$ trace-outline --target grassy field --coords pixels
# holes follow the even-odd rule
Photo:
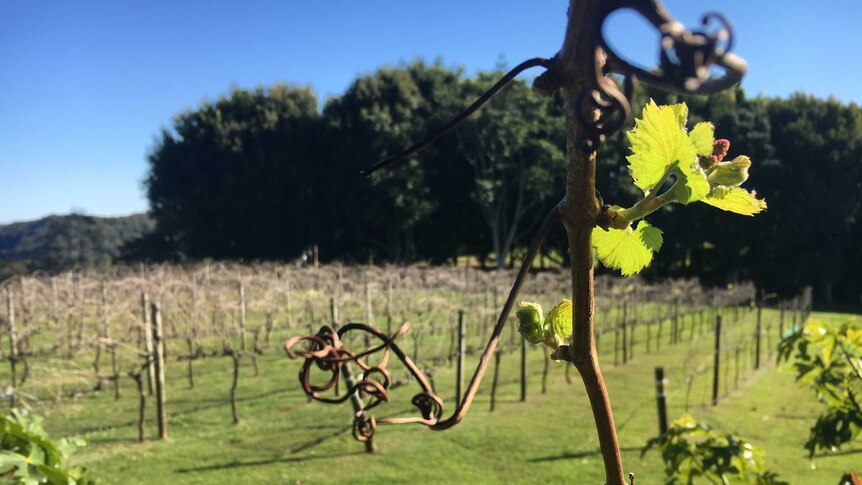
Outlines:
[[[47,427],[54,436],[80,435],[91,443],[75,455],[72,462],[86,466],[105,483],[314,483],[340,481],[355,483],[403,482],[470,483],[514,482],[602,483],[603,471],[590,410],[582,385],[573,371],[573,384],[567,384],[562,364],[553,364],[546,394],[540,394],[542,351],[532,348],[529,353],[528,402],[519,402],[518,355],[513,353],[503,356],[497,410],[489,413],[490,374],[483,383],[482,389],[464,423],[448,431],[432,432],[419,425],[379,426],[376,435],[379,452],[369,456],[351,436],[351,411],[349,405],[328,405],[308,401],[300,391],[296,376],[299,364],[275,350],[260,356],[260,377],[253,377],[250,362],[244,362],[239,387],[239,424],[233,426],[228,401],[232,361],[225,357],[209,357],[196,363],[195,389],[188,389],[184,362],[169,360],[167,374],[170,442],[137,443],[137,403],[131,379],[123,380],[122,399],[114,401],[112,389],[44,408]],[[743,372],[738,389],[733,390],[733,367],[728,375],[727,393],[716,407],[698,405],[708,400],[708,379],[702,374],[692,384],[690,414],[725,431],[738,433],[764,449],[769,467],[794,484],[833,484],[849,468],[862,465],[862,444],[809,461],[802,444],[821,407],[809,390],[798,388],[789,372],[776,368],[771,357],[759,372]],[[646,353],[642,343],[637,343],[634,358],[625,365],[614,366],[608,338],[603,343],[602,360],[616,418],[626,470],[636,473],[638,484],[663,483],[662,463],[656,450],[641,456],[642,445],[657,433],[653,367],[663,365],[668,375],[669,413],[671,420],[685,412],[686,376],[712,346],[712,335],[706,331],[691,338],[686,331],[682,343]],[[417,388],[405,385],[392,391],[392,402],[375,410],[378,417],[410,413],[409,399]],[[444,366],[435,373],[438,391],[451,411],[455,370]],[[753,328],[754,313],[745,313],[734,329],[744,335]],[[148,422],[149,439],[156,439],[154,419]],[[812,318],[842,319],[847,316],[814,314]],[[467,360],[468,376],[478,359],[474,356]],[[150,399],[148,417],[156,415]]]

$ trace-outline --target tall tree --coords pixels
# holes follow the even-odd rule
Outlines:
[[[858,287],[858,267],[847,267],[854,260],[848,257],[859,244],[853,237],[856,225],[862,216],[862,112],[856,104],[845,105],[834,99],[820,100],[813,97],[797,94],[785,100],[775,99],[768,104],[772,128],[772,138],[781,175],[770,187],[782,197],[783,204],[770,206],[775,228],[775,238],[771,241],[777,264],[771,268],[762,268],[764,277],[777,284],[812,282],[824,300],[832,301],[836,289],[842,292]]]
[[[396,170],[379,171],[367,179],[358,175],[361,169],[407,146],[433,129],[440,117],[452,113],[458,105],[457,88],[460,81],[460,72],[448,69],[438,62],[433,64],[417,61],[406,66],[379,69],[372,74],[359,77],[342,97],[330,99],[324,110],[331,147],[327,186],[333,225],[339,228],[334,240],[337,250],[365,254],[365,260],[379,254],[392,261],[403,263],[416,260],[416,234],[421,225],[435,212],[437,205],[428,185],[428,164],[439,163],[439,150],[414,156]]]
[[[467,160],[473,171],[473,199],[480,209],[484,221],[488,228],[497,268],[504,268],[514,244],[522,241],[534,227],[544,203],[559,195],[559,188],[554,184],[558,174],[563,173],[565,156],[561,146],[549,140],[563,138],[558,134],[564,124],[561,117],[553,116],[547,100],[535,96],[524,81],[515,80],[458,129],[459,154]],[[503,75],[499,72],[481,73],[464,83],[463,98],[476,99]]]
[[[183,113],[175,119],[173,130],[163,130],[160,139],[149,157],[150,173],[146,183],[152,214],[157,222],[156,237],[170,240],[179,252],[189,257],[244,258],[293,258],[312,237],[316,226],[313,214],[318,201],[314,184],[307,183],[320,168],[315,157],[319,150],[320,128],[316,98],[310,88],[296,88],[277,84],[268,89],[258,88],[252,91],[237,89],[213,103],[203,103],[199,109]]]

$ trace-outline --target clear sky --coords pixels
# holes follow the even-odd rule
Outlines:
[[[398,0],[239,1],[231,3],[211,0],[47,1],[0,0],[0,223],[37,218],[52,213],[66,213],[73,209],[96,215],[121,215],[147,210],[142,182],[147,170],[146,156],[160,129],[171,124],[172,115],[227,92],[232,85],[251,87],[281,81],[312,85],[321,99],[342,93],[354,78],[379,66],[421,56],[431,61],[439,56],[448,65],[465,67],[467,73],[494,68],[502,55],[511,66],[529,57],[554,55],[562,41],[567,0],[426,1]],[[862,102],[862,26],[862,0],[724,0],[667,0],[667,7],[681,22],[693,27],[703,11],[720,10],[732,19],[738,36],[735,51],[749,61],[750,71],[743,84],[749,93],[784,96],[799,90],[823,97],[834,96],[847,102]],[[655,37],[629,15],[621,15],[609,25],[612,44],[635,59],[652,59],[656,51]]]

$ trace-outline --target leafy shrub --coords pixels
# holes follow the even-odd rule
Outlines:
[[[818,400],[827,406],[827,410],[820,415],[812,428],[805,446],[811,457],[818,450],[837,450],[840,446],[853,440],[862,429],[862,409],[858,399],[862,391],[862,329],[854,319],[844,323],[836,329],[824,323],[813,321],[809,322],[793,334],[782,340],[779,346],[779,361],[792,361],[792,368],[796,371],[796,381],[811,388],[816,394]]]
[[[0,417],[0,476],[16,484],[49,484],[53,485],[90,484],[95,483],[85,476],[85,469],[77,467],[63,467],[62,463],[75,448],[87,445],[83,439],[69,439],[51,440],[43,429],[42,418],[14,409],[9,416]]]
[[[759,485],[779,485],[788,483],[778,479],[776,474],[765,469],[762,451],[743,438],[718,432],[706,424],[699,423],[687,413],[674,422],[665,434],[649,441],[642,452],[642,456],[653,447],[658,447],[664,461],[668,484],[693,484],[697,478],[706,478],[712,483],[747,483]]]

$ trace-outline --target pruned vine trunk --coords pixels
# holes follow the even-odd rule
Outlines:
[[[591,89],[590,67],[597,62],[597,54],[591,38],[593,26],[597,24],[595,16],[599,10],[599,0],[570,0],[567,29],[557,65],[561,87],[565,100],[567,148],[567,174],[566,195],[560,209],[568,240],[571,269],[573,312],[573,341],[571,360],[581,375],[588,395],[597,429],[608,485],[623,485],[625,481],[611,405],[596,353],[593,324],[594,303],[593,266],[591,235],[600,211],[600,203],[596,196],[596,145],[588,142],[587,130],[580,119],[595,120],[598,113],[591,109],[583,112],[584,108],[579,102],[581,95]],[[604,64],[599,57],[598,64]]]

